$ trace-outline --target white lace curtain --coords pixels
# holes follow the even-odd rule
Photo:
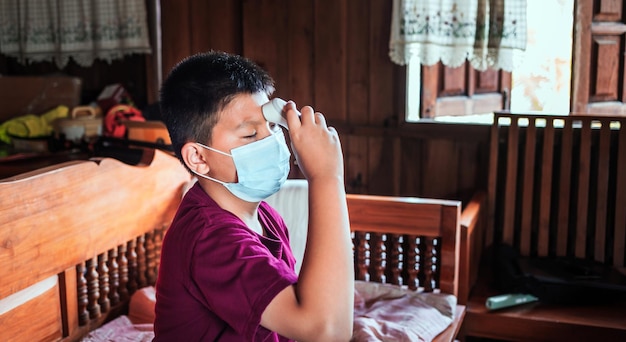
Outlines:
[[[394,0],[390,42],[390,57],[393,62],[402,65],[408,64],[412,58],[418,58],[423,65],[432,65],[440,61],[446,66],[457,67],[468,60],[475,69],[482,71],[489,68],[511,71],[519,57],[519,52],[526,48],[526,0]]]
[[[53,61],[60,69],[66,66],[70,58],[80,65],[88,68],[96,58],[110,62],[129,54],[142,53],[150,53],[149,36],[147,21],[146,6],[143,0],[0,0],[0,53],[16,58],[23,63],[34,61]]]

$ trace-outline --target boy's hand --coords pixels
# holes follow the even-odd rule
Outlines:
[[[286,115],[292,147],[298,164],[306,179],[310,181],[317,179],[328,177],[334,178],[343,181],[343,158],[340,141],[336,130],[332,127],[328,127],[324,116],[318,112],[314,112],[313,108],[309,106],[302,107],[302,113],[299,113],[294,102],[289,100],[284,109]]]

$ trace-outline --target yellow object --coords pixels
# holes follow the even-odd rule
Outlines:
[[[0,140],[11,144],[11,136],[25,138],[29,138],[45,136],[51,135],[53,130],[52,123],[55,119],[67,117],[70,109],[66,106],[61,105],[39,116],[34,114],[27,114],[9,120],[0,125]]]
[[[62,118],[68,117],[69,113],[69,108],[66,106],[61,105],[52,110],[49,111],[41,115],[42,119],[44,120],[47,125],[51,125],[52,122],[57,119]]]
[[[44,128],[42,124],[41,120],[38,116],[31,114],[21,116],[14,119],[9,120],[7,123],[7,133],[14,136],[19,137],[31,137],[41,135],[43,135]]]

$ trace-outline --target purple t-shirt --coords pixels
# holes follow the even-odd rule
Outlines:
[[[286,341],[289,340],[261,326],[260,321],[262,313],[274,297],[285,288],[297,282],[297,276],[294,270],[295,260],[289,246],[288,232],[280,215],[265,202],[261,202],[258,212],[259,218],[266,232],[266,237],[251,231],[237,216],[219,207],[196,182],[185,196],[163,241],[160,267],[156,286],[155,331],[155,341]]]

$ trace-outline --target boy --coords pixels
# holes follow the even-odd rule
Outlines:
[[[327,127],[324,116],[306,105],[299,113],[293,101],[288,102],[283,110],[286,114],[292,146],[297,162],[309,184],[309,224],[306,250],[300,273],[296,275],[286,227],[280,215],[263,200],[278,190],[288,176],[290,154],[281,128],[266,121],[261,108],[273,91],[273,81],[265,71],[245,58],[220,52],[210,52],[186,58],[173,69],[161,88],[161,110],[176,154],[186,168],[198,177],[198,182],[187,192],[163,241],[160,269],[156,289],[155,341],[348,341],[352,332],[353,306],[353,276],[352,253],[343,175],[343,162],[340,142],[335,129]]]

